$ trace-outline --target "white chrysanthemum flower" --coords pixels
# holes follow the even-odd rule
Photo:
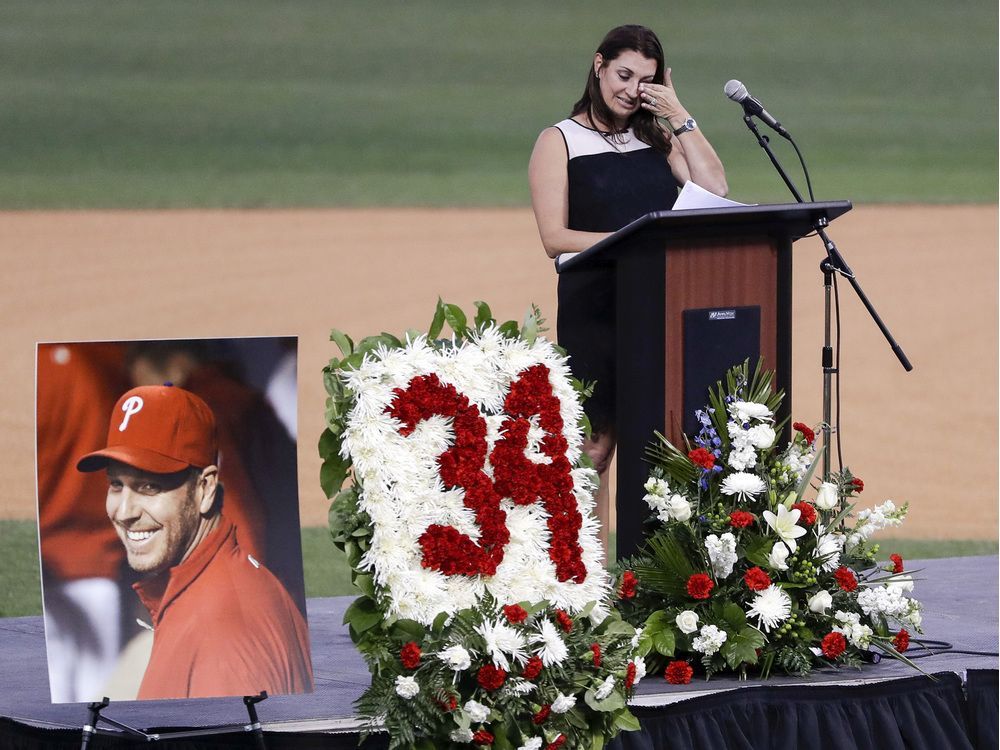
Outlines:
[[[539,631],[531,641],[541,645],[535,650],[535,654],[539,656],[545,666],[560,665],[566,658],[568,654],[567,646],[558,632],[555,625],[549,619],[542,619]]]
[[[736,550],[736,541],[734,536],[730,531],[719,536],[712,534],[705,538],[705,545],[715,576],[720,579],[727,578],[732,572],[738,557]]]
[[[560,692],[555,700],[551,704],[551,712],[559,714],[566,713],[574,707],[577,701],[576,695],[565,695]]]
[[[773,417],[773,412],[765,405],[757,402],[735,401],[728,405],[729,414],[738,422],[745,423],[754,420],[766,422],[771,421]]]
[[[463,707],[463,709],[473,722],[480,723],[485,722],[489,716],[491,710],[487,706],[474,700],[469,700]]]
[[[538,737],[532,737],[523,744],[516,750],[541,750],[543,743],[542,738]]]
[[[404,699],[409,700],[415,697],[420,691],[420,687],[414,676],[405,676],[401,675],[396,677],[395,684],[395,693]]]
[[[448,737],[454,742],[464,744],[468,744],[472,742],[473,736],[473,732],[468,728],[460,728],[453,730]]]
[[[536,685],[523,679],[518,679],[514,680],[508,680],[505,684],[505,689],[512,694],[522,696],[532,692],[536,689]]]
[[[522,665],[527,659],[526,650],[526,643],[523,636],[509,625],[500,620],[491,623],[487,621],[476,627],[475,631],[482,636],[486,643],[486,647],[495,665],[509,672],[511,660]]]
[[[764,424],[751,427],[748,431],[748,437],[751,444],[758,450],[763,450],[771,447],[776,439],[776,431],[769,425]]]
[[[766,484],[756,474],[740,471],[729,475],[723,480],[721,489],[722,493],[731,496],[736,496],[740,500],[746,502],[766,490]]]
[[[608,697],[613,692],[615,685],[615,680],[614,676],[608,676],[599,687],[595,690],[594,697],[598,700],[602,700]]]
[[[783,542],[779,541],[774,543],[768,558],[768,565],[771,569],[779,571],[785,571],[789,569],[787,559],[790,553],[788,548]]]
[[[692,648],[708,656],[715,655],[727,640],[728,634],[714,625],[709,624],[702,627],[698,636],[692,640]]]
[[[768,632],[789,617],[791,613],[791,598],[786,592],[776,585],[772,585],[756,595],[746,614],[757,618],[759,627]]]
[[[777,514],[766,509],[762,514],[766,522],[782,541],[789,547],[790,551],[795,552],[797,545],[796,539],[807,533],[806,528],[796,525],[802,513],[797,509],[789,510],[783,505],[777,505]]]
[[[460,645],[455,645],[445,649],[438,653],[438,658],[445,662],[450,668],[456,671],[462,671],[468,669],[471,665],[471,657],[468,651]]]

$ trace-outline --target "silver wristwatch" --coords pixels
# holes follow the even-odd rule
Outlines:
[[[673,136],[678,136],[686,132],[692,131],[697,128],[697,123],[694,119],[689,117],[682,125],[673,131]]]

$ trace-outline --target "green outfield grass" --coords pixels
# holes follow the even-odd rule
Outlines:
[[[36,527],[34,521],[0,521],[0,617],[39,615],[41,611]],[[350,571],[344,555],[332,545],[327,528],[311,527],[302,529],[304,569],[307,597],[324,597],[350,595],[355,593],[350,581]],[[905,559],[915,559],[998,554],[997,541],[981,540],[887,540],[882,545],[886,557],[890,552],[898,552]]]
[[[6,3],[0,15],[0,208],[402,205],[526,205],[526,161],[539,129],[563,117],[581,90],[590,55],[606,29],[623,22],[645,23],[661,33],[681,98],[712,140],[727,166],[733,198],[750,202],[785,200],[786,191],[742,123],[739,108],[721,94],[726,80],[739,77],[794,134],[810,165],[817,198],[871,201],[992,202],[997,199],[997,6],[987,0],[953,3],[917,0],[896,3],[632,2],[626,8],[600,1],[539,3],[516,0],[493,4],[419,0],[376,3],[237,0],[109,3],[98,0],[28,0]],[[794,152],[781,143],[780,159],[797,176]]]

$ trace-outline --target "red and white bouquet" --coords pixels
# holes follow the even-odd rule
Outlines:
[[[791,441],[783,448],[776,443],[782,426],[774,420],[784,394],[771,392],[772,373],[744,365],[733,368],[711,393],[710,404],[696,414],[701,428],[683,451],[660,436],[648,453],[654,465],[645,489],[655,526],[622,577],[631,585],[620,606],[629,621],[643,625],[642,638],[650,668],[664,668],[668,682],[688,683],[697,669],[708,676],[724,670],[768,676],[775,667],[800,676],[819,666],[857,665],[873,651],[904,659],[911,631],[921,632],[920,604],[909,595],[914,584],[900,556],[891,554],[889,562],[876,562],[878,547],[869,541],[875,531],[901,523],[907,511],[888,500],[871,509],[855,511],[855,500],[865,486],[847,470],[832,475],[829,482],[812,482],[815,465],[815,432],[808,426],[795,422]]]

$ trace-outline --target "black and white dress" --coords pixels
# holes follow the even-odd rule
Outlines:
[[[568,156],[568,229],[593,232],[614,232],[649,212],[671,208],[680,188],[663,154],[636,138],[631,129],[617,136],[607,135],[567,118],[554,126],[563,134]],[[563,273],[558,278],[557,342],[570,354],[570,366],[574,376],[584,381],[598,381],[594,394],[584,405],[595,433],[605,432],[615,426],[615,279],[613,270],[597,269]]]

